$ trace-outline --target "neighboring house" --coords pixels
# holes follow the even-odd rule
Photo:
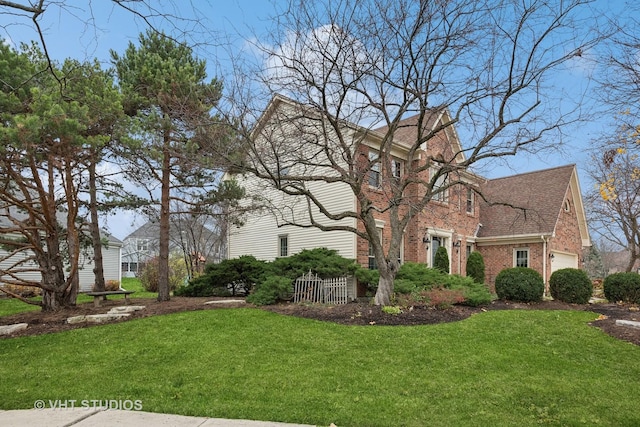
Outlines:
[[[115,281],[120,282],[121,275],[120,268],[120,261],[122,242],[113,236],[106,236],[107,244],[103,246],[102,250],[103,262],[103,273],[105,281]],[[79,261],[79,292],[88,292],[92,290],[95,282],[95,275],[93,271],[93,249],[89,247],[81,250]],[[0,269],[9,269],[13,262],[13,257],[8,257],[8,253],[5,249],[0,247]],[[39,272],[32,271],[28,271],[17,275],[23,279],[38,281],[42,280]],[[9,224],[6,217],[0,216],[0,226]],[[0,285],[3,284],[2,276],[0,276]],[[28,268],[36,267],[35,263]],[[14,212],[13,217],[19,216]]]
[[[171,222],[169,249],[171,253],[177,253],[182,256],[186,254],[193,264],[194,270],[202,269],[206,263],[219,262],[223,257],[222,248],[224,243],[218,234],[202,224],[192,223],[185,225],[184,230],[180,230],[177,222]],[[149,260],[159,255],[159,223],[155,221],[148,221],[123,239],[122,268],[122,277],[135,277]]]
[[[416,215],[406,228],[400,255],[401,262],[413,261],[433,266],[437,248],[444,245],[450,257],[450,273],[465,275],[467,255],[476,250],[482,254],[487,268],[487,281],[492,285],[500,269],[517,266],[526,266],[538,270],[547,282],[552,271],[564,267],[581,267],[583,247],[591,246],[575,165],[498,179],[488,180],[461,168],[449,177],[466,184],[453,186],[434,196],[427,209]],[[228,257],[233,258],[247,254],[268,261],[316,247],[325,247],[337,250],[344,257],[354,259],[364,267],[377,268],[368,241],[346,231],[322,231],[317,228],[302,228],[286,224],[294,218],[302,222],[308,217],[307,206],[302,200],[283,195],[252,176],[234,176],[250,195],[259,195],[272,206],[249,214],[242,226],[229,228]],[[439,157],[452,158],[459,164],[465,159],[455,128],[450,126],[430,140],[411,160],[406,157],[417,132],[416,117],[410,117],[400,123],[394,137],[393,165],[400,175],[405,162]],[[314,183],[312,190],[316,197],[335,212],[359,209],[357,198],[344,183]],[[366,135],[365,142],[359,146],[362,156],[376,156],[386,129],[365,130],[351,123],[344,126],[355,134]],[[278,114],[288,115],[297,105],[286,98],[275,97],[262,119],[262,123],[279,120]],[[365,190],[373,200],[384,195],[381,189],[380,176],[374,169],[368,176],[369,184]],[[433,110],[426,127],[432,129],[451,120],[446,110]],[[388,214],[378,212],[376,222],[382,241],[387,242],[390,231]],[[343,219],[344,224],[364,230],[364,226],[353,219]],[[319,223],[334,223],[329,218],[314,214]],[[352,289],[350,295],[363,296],[364,289]],[[294,143],[296,136],[283,136]],[[433,170],[429,170],[422,179],[428,179]]]
[[[111,282],[117,282],[121,285],[120,281],[121,279],[121,254],[123,242],[113,236],[109,235],[106,238],[107,244],[102,246],[102,252],[103,272],[105,283]],[[93,257],[93,250],[89,248],[85,251],[81,252],[80,257],[80,268],[79,272],[80,286],[80,292],[88,292],[92,290],[95,282],[95,275],[93,271],[94,266]]]
[[[158,255],[159,225],[155,222],[149,221],[134,231],[124,238],[121,265],[122,277],[135,277],[142,269],[147,261]]]

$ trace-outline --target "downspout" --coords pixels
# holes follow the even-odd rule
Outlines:
[[[545,296],[549,296],[549,284],[547,278],[547,263],[548,259],[547,250],[547,240],[544,235],[540,235],[543,242],[543,274],[545,291],[544,292]]]

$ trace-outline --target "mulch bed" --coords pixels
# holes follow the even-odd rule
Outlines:
[[[499,301],[495,301],[491,304],[483,307],[454,306],[444,309],[422,306],[417,306],[410,310],[394,315],[383,312],[382,308],[365,303],[353,303],[335,306],[293,304],[282,304],[264,307],[265,310],[282,314],[350,325],[374,326],[379,325],[409,325],[432,324],[462,320],[478,312],[490,310],[525,309],[593,311],[601,315],[599,319],[592,321],[591,325],[616,338],[640,345],[640,329],[616,325],[616,319],[640,321],[640,313],[637,306],[621,304],[597,304],[582,306],[553,301],[527,304]],[[29,323],[29,328],[9,336],[0,336],[4,338],[44,334],[95,326],[90,324],[67,324],[66,319],[73,316],[106,313],[110,308],[123,305],[123,300],[107,300],[99,307],[94,307],[93,303],[87,303],[52,313],[30,312],[0,317],[0,325],[7,325],[17,323]],[[145,317],[185,311],[212,309],[220,309],[248,305],[242,303],[220,304],[204,304],[205,302],[223,298],[196,298],[174,297],[169,301],[160,303],[154,299],[133,298],[131,304],[145,306],[144,310],[134,312],[124,320],[118,322]]]

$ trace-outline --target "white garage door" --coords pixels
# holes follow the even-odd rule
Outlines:
[[[575,254],[571,254],[552,252],[553,257],[551,261],[551,272],[561,269],[566,268],[578,268],[578,256]]]

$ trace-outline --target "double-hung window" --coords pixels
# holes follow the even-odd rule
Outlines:
[[[446,202],[448,199],[448,191],[446,187],[447,179],[446,173],[438,177],[434,184],[433,189],[433,200],[441,202]],[[436,174],[437,172],[434,168],[431,173]]]
[[[529,249],[527,248],[516,248],[518,249],[514,249],[514,266],[517,267],[529,267]]]
[[[466,207],[466,211],[469,215],[474,213],[474,193],[472,189],[471,188],[467,188]]]
[[[287,257],[288,255],[288,235],[281,235],[279,236],[278,237],[278,256],[281,257]]]
[[[369,161],[371,165],[369,172],[368,181],[369,185],[376,188],[380,187],[381,183],[380,167],[380,163],[378,159],[378,152],[369,151]]]

